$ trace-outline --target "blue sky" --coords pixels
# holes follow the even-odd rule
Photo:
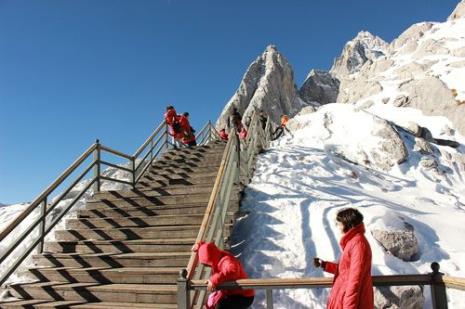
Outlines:
[[[12,203],[32,200],[98,137],[106,145],[132,154],[160,121],[165,105],[174,104],[179,112],[190,111],[194,127],[198,128],[209,119],[215,120],[236,89],[248,65],[271,43],[276,45],[294,67],[296,84],[300,86],[308,72],[313,68],[328,69],[345,44],[361,30],[367,30],[390,42],[415,21],[444,21],[457,4],[457,0],[350,0],[288,0],[284,1],[268,0],[156,0],[148,1],[88,0],[48,1],[0,0],[0,203]]]

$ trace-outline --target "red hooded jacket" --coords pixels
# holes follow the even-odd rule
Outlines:
[[[207,265],[212,268],[212,273],[210,280],[215,287],[224,282],[248,278],[248,277],[241,264],[232,254],[218,249],[214,243],[204,243],[198,248],[199,262]],[[253,289],[235,289],[233,290],[224,290],[225,295],[239,295],[249,297],[256,295]]]
[[[364,235],[365,229],[363,224],[360,224],[349,230],[341,239],[340,244],[343,251],[339,263],[325,262],[324,270],[335,275],[332,288],[327,305],[328,309],[374,309],[374,299],[371,273],[372,257],[371,248]]]

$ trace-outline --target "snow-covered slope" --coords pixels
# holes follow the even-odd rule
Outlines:
[[[294,134],[278,141],[259,158],[253,180],[246,190],[242,208],[250,213],[240,221],[234,233],[235,247],[251,277],[293,277],[324,276],[322,272],[312,266],[312,259],[317,256],[329,260],[336,260],[340,253],[338,242],[340,238],[333,220],[337,211],[346,207],[357,207],[364,214],[368,237],[373,253],[373,274],[406,274],[431,272],[430,263],[437,260],[446,274],[465,277],[465,243],[462,236],[465,232],[465,161],[464,146],[455,149],[429,143],[373,115],[368,111],[345,104],[328,104],[313,113],[296,116],[289,124]],[[431,308],[429,288],[422,290],[417,286],[398,289],[376,291],[376,302],[379,308],[406,308],[402,300],[417,304],[408,308],[424,308]],[[287,290],[275,293],[276,308],[324,308],[329,289],[311,290]],[[451,123],[443,117],[427,117],[414,110],[384,105],[383,113],[400,125],[405,125],[414,115],[434,132]],[[388,167],[376,164],[376,154],[387,160],[396,154],[383,146],[393,135],[372,134],[379,131],[383,124],[396,131],[407,151],[405,160]],[[465,308],[462,301],[465,293],[448,290],[450,308]],[[381,237],[397,235],[403,252],[390,247],[389,241],[385,242]],[[259,293],[255,308],[263,308],[264,295]],[[464,142],[463,136],[457,135],[457,140]],[[400,109],[409,113],[399,113]]]
[[[429,115],[446,116],[462,134],[465,134],[465,69],[465,0],[460,3],[447,21],[439,23],[425,22],[412,25],[390,44],[384,44],[382,40],[366,32],[362,32],[355,38],[347,43],[342,53],[333,66],[330,72],[340,80],[340,86],[337,102],[370,105],[390,104],[389,105],[414,107]]]

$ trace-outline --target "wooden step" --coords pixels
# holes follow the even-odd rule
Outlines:
[[[55,233],[55,239],[59,241],[71,241],[94,240],[126,240],[149,239],[158,239],[185,238],[196,237],[199,231],[200,224],[195,225],[185,225],[181,226],[175,225],[144,227],[116,228],[83,229],[63,230],[57,230]]]
[[[125,267],[121,268],[97,267],[80,268],[66,267],[33,267],[24,272],[25,278],[32,280],[48,281],[72,283],[110,283],[133,284],[175,284],[182,267],[157,267],[143,268]]]
[[[203,177],[199,178],[195,178],[191,179],[180,178],[165,180],[159,180],[141,179],[136,185],[136,189],[147,189],[152,188],[165,187],[173,185],[183,185],[187,186],[194,185],[213,185],[216,177]]]
[[[9,290],[14,297],[26,299],[36,299],[61,301],[65,300],[70,301],[107,302],[137,303],[176,304],[176,293],[177,289],[176,285],[142,284],[107,284],[85,283],[40,282],[41,283],[13,284],[9,286]]]
[[[78,210],[77,217],[80,218],[92,218],[115,217],[127,217],[150,216],[171,215],[204,214],[207,204],[206,202],[201,204],[183,205],[154,206],[140,207],[123,207],[104,209]]]
[[[169,196],[133,197],[110,200],[102,199],[104,200],[88,200],[86,203],[86,209],[90,210],[95,209],[105,209],[123,207],[142,207],[156,205],[173,205],[186,204],[203,203],[207,204],[209,199],[211,195],[210,193],[201,193],[197,194],[193,193],[194,194],[173,195]]]
[[[32,300],[9,300],[11,301],[0,302],[0,308],[11,309],[38,308],[59,308],[66,309],[64,308],[83,309],[110,309],[145,309],[149,308],[158,309],[172,309],[177,308],[177,304],[144,304],[117,302],[119,303],[109,302],[98,302],[76,301],[55,301],[39,300],[36,299]]]
[[[191,254],[188,250],[184,252],[164,252],[142,253],[130,253],[110,254],[102,253],[88,254],[66,253],[47,253],[35,255],[33,257],[34,264],[37,266],[72,267],[112,267],[116,268],[125,267],[185,267],[187,264]]]
[[[142,227],[169,225],[176,225],[180,226],[185,225],[190,225],[201,224],[204,214],[188,214],[186,215],[166,215],[138,217],[125,217],[103,218],[84,218],[68,219],[66,223],[66,229],[81,229],[88,228],[90,229],[107,228]]]
[[[197,193],[211,193],[213,186],[210,184],[201,184],[199,185],[173,185],[165,188],[161,188],[153,190],[136,190],[103,191],[94,194],[92,200],[99,200],[104,199],[111,200],[120,198],[137,197],[142,197],[174,195],[179,195]]]
[[[155,252],[184,252],[189,251],[195,242],[195,238],[182,238],[178,239],[158,239],[130,240],[120,241],[116,240],[110,241],[100,241],[96,240],[88,241],[67,241],[45,242],[45,252],[56,253],[131,253],[136,252],[140,253]]]

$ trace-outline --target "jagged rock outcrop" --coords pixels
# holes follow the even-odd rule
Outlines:
[[[267,114],[273,122],[278,123],[281,115],[286,114],[292,117],[306,104],[300,98],[294,80],[293,70],[288,62],[275,46],[270,45],[266,49],[263,54],[256,59],[249,67],[243,78],[237,91],[225,106],[216,124],[217,128],[223,128],[227,126],[228,118],[234,107],[242,114],[244,124],[247,124],[247,120],[252,114],[254,110],[261,110]]]
[[[450,16],[449,16],[448,20],[452,20],[461,18],[465,18],[465,0],[462,0],[457,6]]]
[[[311,70],[305,81],[299,91],[300,97],[306,102],[318,102],[319,104],[323,104],[332,103],[336,102],[338,96],[340,83],[338,79],[332,76],[329,72],[321,70]]]
[[[333,76],[341,77],[358,72],[363,65],[368,62],[372,62],[376,59],[385,55],[388,45],[385,41],[378,37],[373,35],[369,32],[365,31],[361,31],[355,38],[347,43],[344,48],[341,56],[336,59],[330,71]]]

